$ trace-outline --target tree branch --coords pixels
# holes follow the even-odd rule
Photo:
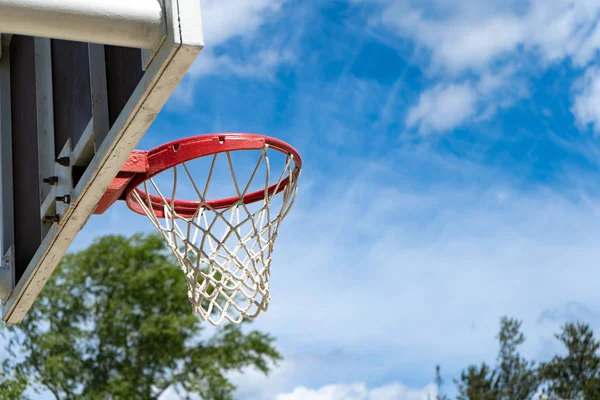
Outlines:
[[[43,386],[47,389],[55,396],[56,400],[60,400],[61,399],[59,394],[56,389],[51,386],[43,380],[40,379],[40,382]],[[39,369],[37,365],[33,364],[31,365],[36,372],[37,372],[41,379],[43,375],[41,371]]]

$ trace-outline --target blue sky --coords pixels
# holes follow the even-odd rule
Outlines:
[[[285,359],[267,379],[252,371],[233,375],[240,399],[315,400],[425,400],[431,388],[435,364],[440,364],[448,382],[470,363],[493,362],[496,352],[495,335],[501,315],[523,318],[527,340],[523,352],[540,361],[559,350],[552,335],[565,320],[583,319],[600,331],[600,298],[597,293],[600,226],[600,69],[598,63],[600,44],[600,4],[595,1],[538,0],[494,2],[471,0],[366,0],[293,2],[282,0],[206,0],[202,1],[206,47],[138,148],[146,149],[177,138],[218,131],[247,131],[271,135],[292,143],[303,155],[304,167],[298,200],[280,233],[272,266],[272,304],[253,326],[274,334]],[[102,216],[93,217],[72,248],[82,248],[96,235],[151,230],[151,225],[119,204]]]

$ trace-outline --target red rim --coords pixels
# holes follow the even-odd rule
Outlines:
[[[148,198],[157,218],[164,218],[163,200],[160,196],[148,194],[139,188],[140,185],[164,171],[185,162],[202,157],[230,151],[249,150],[262,150],[266,144],[271,148],[287,155],[292,155],[295,166],[293,170],[293,180],[297,179],[302,163],[299,153],[290,145],[278,139],[262,135],[242,133],[222,133],[202,135],[178,140],[157,147],[147,152],[148,166],[149,170],[147,174],[140,175],[131,182],[127,190],[126,201],[129,208],[136,213],[145,214],[144,210],[133,196],[135,190],[147,205]],[[191,218],[202,203],[198,200],[180,200],[174,199],[173,205],[176,212],[183,217]],[[206,205],[214,209],[223,209],[231,206],[241,199],[237,196],[227,198],[205,201]],[[241,200],[246,205],[265,199],[265,189],[245,194]],[[267,190],[269,195],[279,193],[285,189],[291,177],[287,176],[278,184],[271,185]],[[167,202],[171,203],[172,200],[167,198]]]

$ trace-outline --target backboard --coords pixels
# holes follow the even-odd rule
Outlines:
[[[0,268],[0,296],[3,322],[19,323],[31,307],[71,243],[90,217],[107,188],[181,80],[203,47],[199,0],[38,0],[16,1],[0,0],[0,131],[2,264]]]

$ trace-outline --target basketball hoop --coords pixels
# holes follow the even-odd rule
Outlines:
[[[198,136],[171,142],[148,151],[134,151],[98,204],[95,213],[102,213],[117,200],[125,200],[129,208],[137,213],[145,215],[165,239],[168,247],[173,253],[186,277],[189,298],[194,313],[215,326],[226,320],[239,324],[246,318],[252,319],[268,309],[270,299],[269,294],[270,263],[274,244],[281,221],[287,216],[294,202],[302,163],[299,153],[285,142],[266,136],[251,134],[224,133]],[[233,197],[209,198],[210,185],[223,184],[224,180],[232,180]],[[238,153],[254,155],[253,165],[247,162],[243,168],[234,168],[233,157]],[[197,179],[189,163],[201,159],[207,160],[203,179]],[[282,159],[277,172],[272,160],[276,155]],[[219,169],[218,158],[225,159],[224,167]],[[246,179],[239,178],[247,171],[252,171]],[[179,193],[189,191],[193,199]]]

